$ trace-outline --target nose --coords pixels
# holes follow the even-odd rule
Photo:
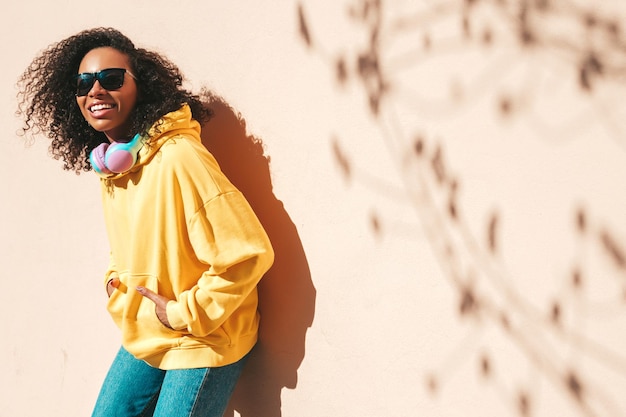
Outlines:
[[[96,79],[91,89],[88,94],[91,97],[97,96],[103,94],[106,90],[101,86],[100,82]]]

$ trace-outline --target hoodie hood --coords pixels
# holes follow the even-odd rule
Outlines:
[[[165,142],[175,136],[182,134],[188,135],[200,141],[200,134],[201,130],[200,123],[193,119],[190,107],[185,103],[181,108],[165,115],[160,119],[148,130],[148,134],[142,138],[143,145],[138,152],[136,162],[129,170],[121,173],[102,174],[95,172],[104,179],[111,180],[121,178],[130,173],[137,172],[154,157]]]

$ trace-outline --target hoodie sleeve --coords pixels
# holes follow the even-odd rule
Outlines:
[[[208,202],[198,210],[189,222],[189,235],[195,254],[199,260],[207,265],[207,269],[202,275],[195,286],[179,294],[176,301],[171,301],[167,306],[167,315],[171,326],[177,330],[185,329],[195,336],[206,336],[222,325],[225,320],[239,307],[255,288],[261,278],[273,263],[274,255],[269,238],[248,203],[239,191],[232,191],[220,195]]]

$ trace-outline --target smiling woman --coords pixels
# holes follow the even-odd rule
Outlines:
[[[77,78],[77,87],[76,100],[81,112],[85,119],[96,131],[103,132],[110,142],[128,142],[132,136],[129,116],[137,101],[137,87],[130,71],[130,64],[128,56],[111,47],[101,47],[89,51],[81,61]]]
[[[115,104],[113,97],[132,85],[136,88],[136,101],[128,112],[125,124],[129,132],[147,134],[149,129],[166,114],[179,109],[184,102],[189,105],[194,119],[202,123],[209,119],[210,113],[203,105],[198,96],[182,88],[183,77],[176,65],[163,56],[151,51],[136,47],[131,40],[114,29],[99,28],[85,31],[51,45],[35,58],[19,79],[20,90],[18,94],[19,107],[18,112],[24,119],[23,133],[44,131],[51,140],[50,149],[53,158],[63,160],[65,169],[78,172],[91,170],[88,153],[102,142],[111,142],[104,132],[91,127],[83,110],[76,105],[82,100],[89,101],[90,93],[99,95],[100,101],[92,104]],[[94,72],[116,68],[125,69],[123,83],[115,89],[107,80],[112,76],[111,72],[102,72],[100,76],[94,76]],[[85,92],[92,80],[91,88]]]
[[[32,62],[20,79],[19,109],[25,120],[24,131],[44,131],[51,140],[51,155],[65,162],[65,169],[79,171],[93,168],[101,178],[102,201],[111,250],[110,266],[104,275],[104,286],[109,297],[107,309],[121,331],[122,346],[105,379],[92,416],[221,417],[245,362],[258,337],[259,322],[257,284],[273,262],[274,254],[267,234],[241,192],[224,176],[212,154],[201,144],[200,125],[211,116],[198,97],[182,88],[182,76],[176,66],[160,55],[137,47],[118,30],[93,28],[51,46]]]

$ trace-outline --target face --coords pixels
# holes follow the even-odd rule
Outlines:
[[[130,126],[129,117],[137,102],[137,86],[132,76],[126,71],[123,84],[119,89],[105,90],[97,79],[87,95],[77,96],[76,100],[82,114],[88,123],[96,130],[104,133],[111,142],[117,141],[122,142],[128,141],[135,133],[129,131]],[[92,50],[83,57],[79,67],[78,73],[95,73],[104,69],[113,68],[123,68],[132,73],[128,56],[111,47],[101,47]]]

